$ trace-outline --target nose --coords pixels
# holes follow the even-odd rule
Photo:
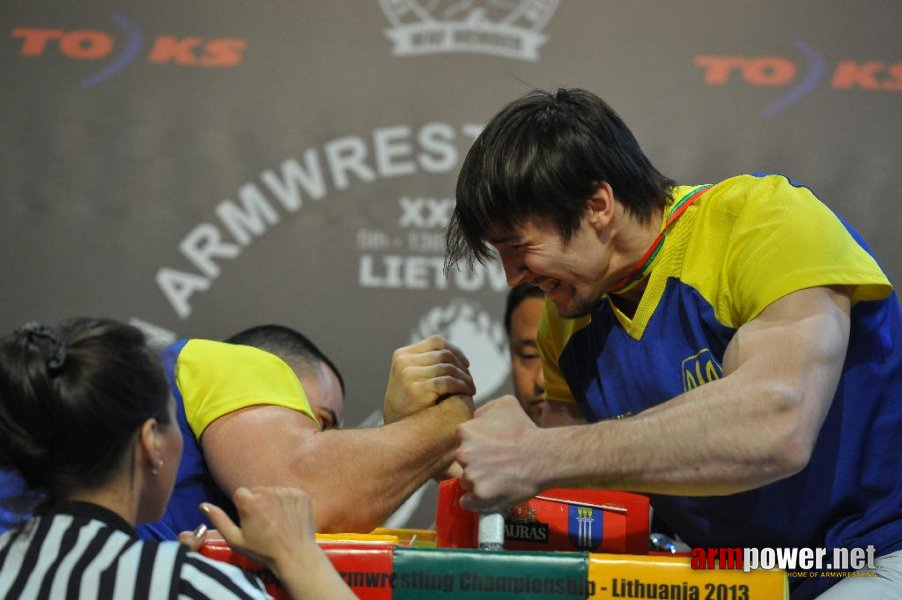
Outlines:
[[[510,287],[514,287],[527,281],[528,269],[523,260],[516,251],[508,249],[500,249],[499,253],[507,282]]]
[[[534,384],[536,389],[536,395],[544,397],[545,389],[544,371],[543,366],[541,363],[537,366],[534,380]]]

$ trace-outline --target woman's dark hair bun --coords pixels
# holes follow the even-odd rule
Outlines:
[[[35,321],[30,321],[15,330],[17,334],[35,339],[35,341],[44,340],[48,342],[47,347],[50,351],[45,360],[46,367],[52,372],[56,372],[62,368],[65,362],[66,356],[66,346],[65,341],[61,334],[56,328],[47,326]]]
[[[158,357],[146,344],[142,332],[135,327],[108,319],[77,318],[52,327],[34,321],[22,325],[0,341],[0,468],[18,472],[30,490],[39,490],[51,499],[66,498],[74,489],[95,487],[108,481],[117,471],[137,429],[150,417],[168,424],[168,386]]]

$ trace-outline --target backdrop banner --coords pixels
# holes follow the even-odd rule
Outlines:
[[[27,320],[53,321],[75,315],[107,316],[138,324],[159,344],[189,336],[219,339],[254,324],[281,323],[302,330],[337,363],[347,382],[346,422],[356,427],[378,424],[392,350],[438,332],[463,348],[471,360],[480,402],[511,391],[502,312],[507,286],[500,263],[443,274],[443,232],[453,207],[456,176],[466,151],[483,126],[503,105],[533,88],[582,87],[601,95],[623,116],[656,166],[681,183],[711,183],[742,172],[778,171],[805,183],[864,235],[893,281],[902,283],[902,241],[897,178],[902,169],[902,4],[889,0],[726,3],[709,0],[632,2],[533,0],[371,0],[222,2],[5,0],[0,6],[0,131],[5,147],[0,158],[0,240],[4,278],[0,324],[4,333]],[[396,514],[389,526],[425,527],[434,519],[435,489],[426,486]]]

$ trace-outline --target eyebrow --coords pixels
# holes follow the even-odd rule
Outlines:
[[[505,235],[500,236],[486,239],[489,243],[494,245],[503,244],[507,244],[521,240],[521,235],[514,233],[510,233]]]

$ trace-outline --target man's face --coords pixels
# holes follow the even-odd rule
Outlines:
[[[524,410],[534,422],[538,422],[545,403],[545,395],[543,369],[537,346],[537,332],[544,304],[543,297],[526,297],[518,304],[511,315],[509,344],[512,364],[512,377],[516,396]]]
[[[308,368],[304,369],[294,368],[296,374],[307,396],[313,411],[320,423],[323,431],[339,428],[342,419],[343,407],[343,392],[338,378],[332,369],[323,363],[319,363],[315,369]]]
[[[571,318],[582,316],[589,313],[603,295],[606,267],[609,254],[600,241],[597,233],[585,216],[574,234],[566,244],[557,228],[547,219],[535,217],[505,232],[491,232],[487,239],[498,251],[510,287],[526,282],[539,287],[554,304],[562,317]]]

